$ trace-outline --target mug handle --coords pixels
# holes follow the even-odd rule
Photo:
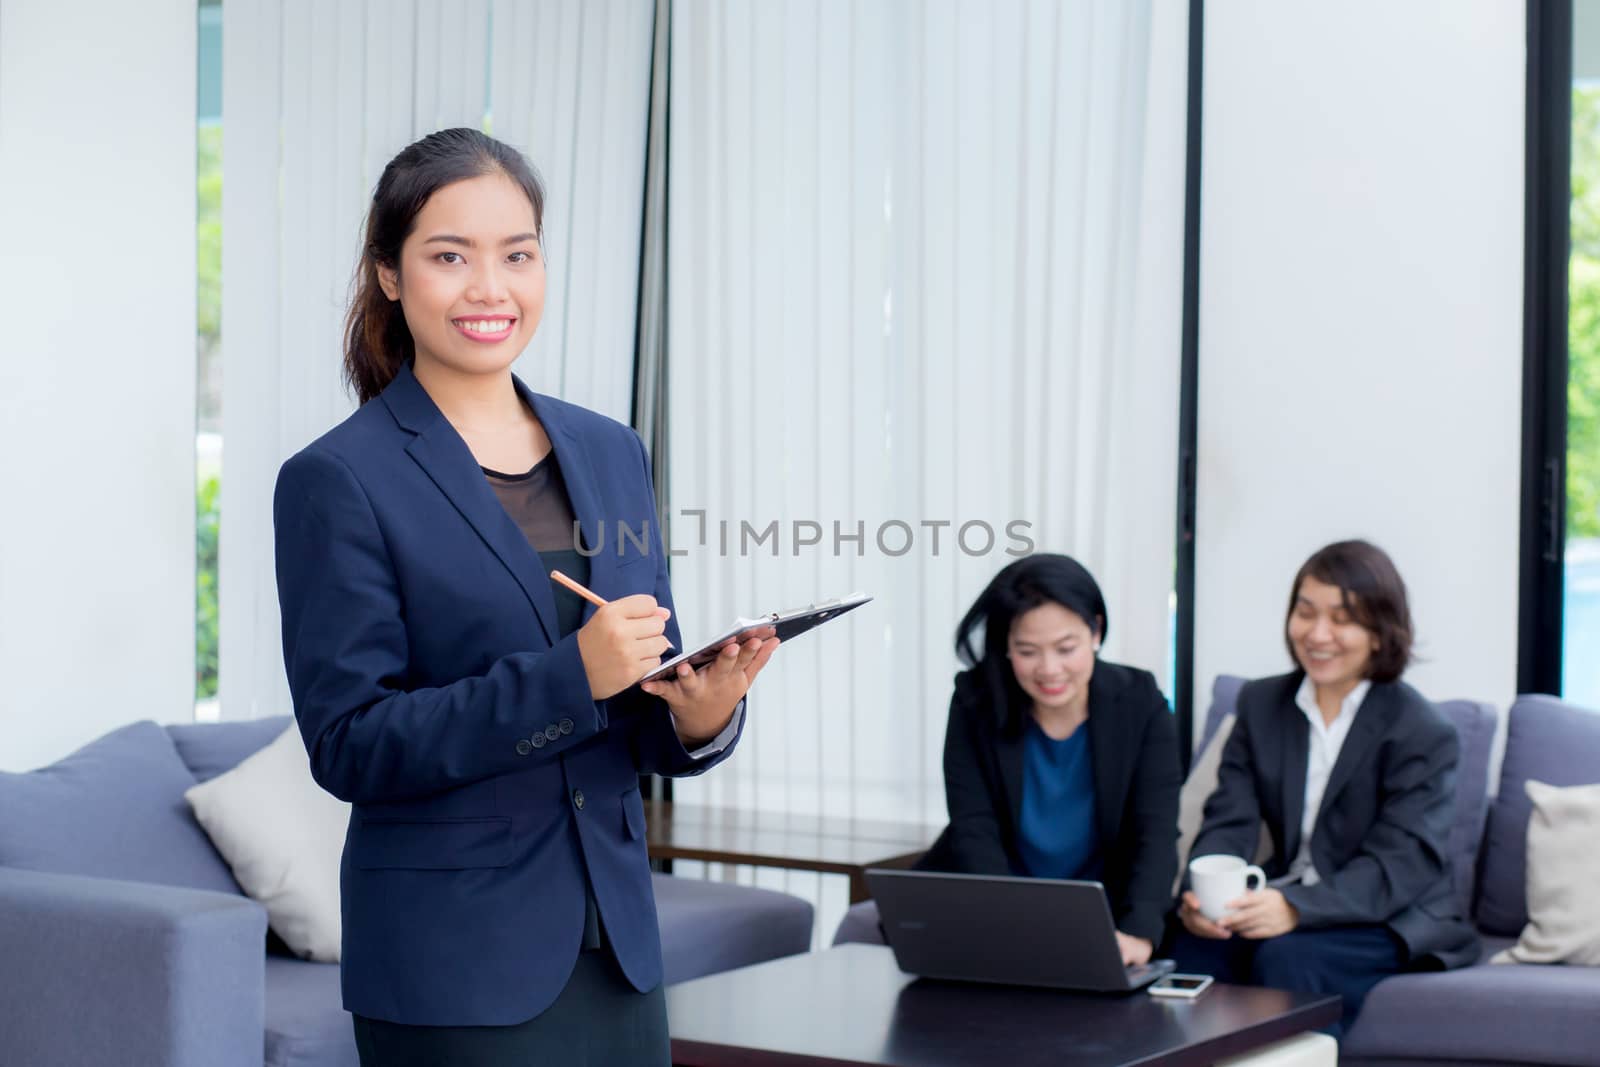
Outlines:
[[[1248,892],[1258,891],[1267,885],[1268,880],[1262,869],[1255,865],[1248,865],[1245,869],[1244,873],[1246,888]],[[1251,878],[1257,879],[1257,884],[1251,885]]]

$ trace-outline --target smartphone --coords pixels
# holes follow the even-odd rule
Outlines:
[[[1151,996],[1187,999],[1193,999],[1201,995],[1213,982],[1212,976],[1174,973],[1163,977],[1151,985],[1148,990]]]

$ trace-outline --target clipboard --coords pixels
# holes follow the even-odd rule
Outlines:
[[[662,662],[660,666],[644,676],[640,681],[652,681],[674,674],[679,665],[686,662],[696,669],[712,661],[727,644],[752,636],[767,637],[775,636],[786,642],[828,621],[871,601],[872,597],[859,591],[846,596],[823,601],[801,608],[749,618],[738,618],[729,628],[694,651],[681,653]]]

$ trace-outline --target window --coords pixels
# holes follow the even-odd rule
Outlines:
[[[1570,256],[1568,266],[1567,376],[1564,384],[1567,400],[1562,659],[1562,694],[1571,701],[1600,709],[1600,0],[1577,0],[1573,14],[1573,71],[1571,95],[1571,151]]]
[[[1522,533],[1518,673],[1518,692],[1557,693],[1579,705],[1600,709],[1600,0],[1528,1],[1525,328],[1523,396]]]
[[[196,560],[195,694],[197,719],[217,719],[218,621],[218,544],[221,461],[221,248],[222,130],[221,101],[222,9],[220,0],[202,0],[198,9],[197,178],[197,267]]]

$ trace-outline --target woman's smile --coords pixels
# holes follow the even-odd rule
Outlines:
[[[494,344],[511,337],[517,319],[513,317],[500,316],[496,317],[458,318],[451,320],[459,333],[477,343]]]

